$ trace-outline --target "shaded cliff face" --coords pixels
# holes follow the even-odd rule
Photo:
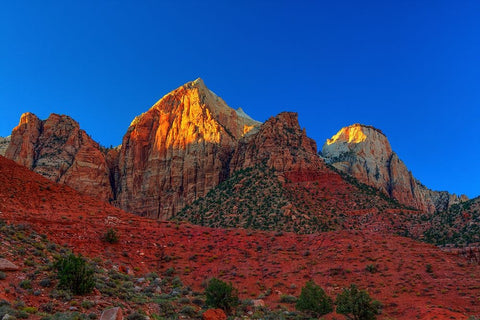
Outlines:
[[[246,168],[263,163],[272,168],[280,172],[286,172],[298,170],[306,171],[310,169],[316,170],[325,166],[322,160],[318,157],[316,144],[314,140],[307,137],[305,130],[301,129],[298,123],[298,117],[297,113],[289,112],[284,112],[274,117],[272,117],[264,123],[256,134],[253,134],[241,140],[233,155],[230,167],[230,172],[232,173],[237,170]]]
[[[188,203],[206,194],[209,190],[227,177],[229,173],[229,164],[234,149],[239,139],[255,132],[260,123],[249,118],[242,110],[235,110],[227,106],[225,102],[206,87],[200,78],[175,90],[162,98],[147,112],[135,118],[123,139],[122,145],[118,155],[115,182],[116,205],[127,211],[146,216],[164,219],[170,217]]]
[[[78,123],[69,117],[63,115],[51,114],[47,120],[43,121],[31,113],[26,113],[21,116],[19,125],[13,129],[8,147],[4,156],[56,182],[63,183],[87,195],[93,196],[106,202],[112,198],[112,194],[109,176],[109,170],[103,154],[100,149],[99,145],[95,142],[79,127]]]
[[[379,130],[370,126],[356,124],[343,128],[335,135],[325,143],[322,149],[322,153],[327,162],[331,164],[341,171],[349,174],[366,184],[376,187],[401,203],[426,212],[443,211],[453,204],[465,200],[465,196],[458,197],[447,192],[440,192],[429,190],[414,178],[412,174],[392,149],[386,136]]]

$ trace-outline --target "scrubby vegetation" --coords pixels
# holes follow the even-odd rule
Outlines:
[[[333,311],[333,303],[331,298],[327,296],[325,292],[321,287],[317,285],[312,281],[308,281],[302,289],[301,293],[296,304],[296,309],[298,310],[307,312],[317,317],[327,314]]]
[[[357,320],[371,320],[376,319],[376,315],[378,315],[381,309],[381,304],[377,301],[372,299],[369,295],[365,290],[359,290],[355,284],[353,284],[348,288],[344,288],[342,292],[337,296],[336,301],[336,311],[337,313],[346,315],[348,319]]]
[[[465,202],[453,205],[445,212],[438,212],[423,216],[421,220],[416,222],[419,224],[425,224],[427,227],[423,234],[423,240],[430,243],[441,246],[450,245],[458,247],[463,247],[471,245],[480,245],[480,198],[476,198]]]
[[[212,278],[209,282],[207,287],[205,291],[206,300],[206,304],[211,307],[215,308],[219,308],[223,310],[227,313],[230,313],[234,307],[238,305],[239,301],[237,292],[235,288],[233,288],[232,284],[226,283],[216,278]]]
[[[81,255],[70,254],[61,258],[53,265],[57,271],[57,276],[59,280],[59,288],[70,290],[73,294],[80,295],[86,294],[91,292],[95,286],[94,269]]]
[[[231,177],[209,191],[205,197],[198,199],[175,215],[173,220],[185,220],[198,225],[213,227],[223,227],[246,228],[264,230],[280,230],[306,234],[348,228],[353,224],[358,224],[355,217],[349,217],[348,212],[353,207],[357,210],[395,208],[404,208],[395,201],[374,188],[358,182],[355,178],[341,173],[332,167],[348,184],[342,182],[344,186],[349,186],[347,190],[337,190],[333,187],[327,186],[320,186],[317,181],[293,183],[265,164],[259,164],[254,166],[234,172]]]

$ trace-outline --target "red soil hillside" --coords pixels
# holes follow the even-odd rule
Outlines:
[[[305,282],[312,278],[333,298],[344,287],[354,283],[368,290],[370,294],[385,305],[381,319],[466,319],[471,315],[479,315],[480,266],[468,264],[463,258],[441,251],[434,246],[416,242],[406,238],[364,231],[329,232],[311,235],[249,231],[241,229],[214,229],[170,222],[153,221],[129,214],[89,197],[83,196],[65,186],[60,186],[0,156],[0,218],[10,223],[29,225],[33,230],[46,235],[50,240],[60,244],[66,244],[74,250],[92,258],[99,256],[111,262],[112,266],[125,266],[136,272],[152,271],[162,274],[169,268],[174,268],[183,282],[200,291],[202,283],[212,275],[231,282],[238,288],[242,299],[252,299],[264,294],[267,306],[274,308],[278,306],[282,294],[298,295]],[[6,281],[0,281],[1,297],[10,300],[36,301],[32,297],[13,291],[5,292]],[[120,236],[119,244],[106,244],[99,239],[109,226],[117,229]],[[13,261],[23,267],[24,263],[20,255]],[[367,265],[374,265],[377,271],[370,272],[366,270]],[[432,272],[426,272],[430,263]]]

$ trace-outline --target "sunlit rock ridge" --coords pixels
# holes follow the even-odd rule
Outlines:
[[[404,204],[420,210],[429,212],[444,211],[453,204],[466,200],[466,196],[458,196],[444,192],[433,191],[427,188],[416,179],[392,149],[387,137],[380,130],[373,127],[360,124],[354,124],[343,128],[323,145],[322,154],[326,161],[341,171],[351,175],[364,183],[375,187]]]

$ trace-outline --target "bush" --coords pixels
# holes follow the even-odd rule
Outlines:
[[[102,240],[111,244],[118,243],[119,239],[119,238],[118,234],[116,230],[112,228],[109,228],[105,234],[103,235]]]
[[[327,296],[323,289],[312,281],[308,281],[304,287],[302,288],[301,293],[296,304],[296,309],[302,311],[310,313],[316,316],[321,316],[329,313],[333,311],[333,303],[331,298]]]
[[[212,278],[209,282],[205,291],[206,299],[206,304],[211,307],[215,308],[219,308],[223,310],[229,314],[233,307],[237,306],[239,302],[237,291],[231,284],[232,283],[228,284],[216,278]]]
[[[134,312],[125,318],[128,320],[146,320],[147,318],[146,316],[141,314],[142,313]]]
[[[57,271],[57,276],[59,280],[59,287],[70,291],[74,294],[79,295],[90,293],[93,289],[95,285],[94,270],[93,268],[81,255],[77,256],[73,254],[69,254],[69,255],[61,258],[54,264]]]
[[[372,299],[369,295],[365,290],[359,290],[355,284],[351,284],[350,288],[344,288],[342,292],[337,296],[336,303],[337,305],[336,312],[340,314],[344,314],[351,319],[356,320],[367,320],[376,319],[376,315],[380,313],[381,304],[377,301]]]

